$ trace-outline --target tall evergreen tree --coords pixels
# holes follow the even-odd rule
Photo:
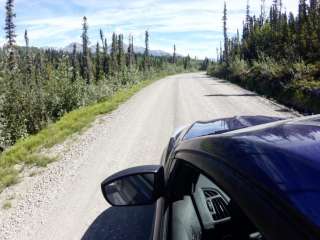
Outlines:
[[[176,46],[174,43],[173,51],[174,49],[173,54],[173,59],[172,60],[173,64],[176,64]]]
[[[17,16],[14,12],[14,0],[7,0],[6,5],[6,11],[5,26],[4,28],[6,32],[7,45],[8,53],[8,58],[7,62],[9,71],[12,71],[17,68],[16,63],[16,45],[15,47],[16,41],[15,39],[16,37],[14,19]]]
[[[72,58],[71,60],[72,70],[72,74],[71,81],[74,82],[76,81],[77,77],[77,45],[75,44],[73,44]]]
[[[227,26],[227,9],[226,2],[224,2],[223,19],[223,26],[224,42],[224,51],[223,58],[224,60],[228,65],[229,61],[229,45],[228,41]]]
[[[90,84],[91,80],[92,77],[90,76],[92,75],[91,68],[90,54],[89,45],[88,28],[87,19],[85,15],[83,18],[83,30],[82,37],[83,55],[83,60],[82,64],[83,70],[83,76],[82,76],[86,81],[87,84]]]
[[[191,61],[190,55],[188,53],[188,56],[184,58],[183,65],[185,70],[186,70],[190,67]]]
[[[103,71],[105,75],[106,78],[109,73],[108,52],[108,47],[107,40],[104,36],[103,32],[100,28],[100,39],[102,44],[103,50],[103,57],[102,59]]]
[[[29,44],[29,39],[27,30],[25,30],[24,38],[25,40],[25,45],[26,53],[25,51],[26,57],[25,55],[26,63],[26,74],[27,80],[31,77],[32,71],[32,60]]]
[[[118,47],[117,58],[119,70],[122,71],[124,67],[125,63],[125,58],[124,47],[123,38],[123,34],[119,34],[118,39],[118,45],[117,45]]]
[[[145,71],[148,71],[150,68],[150,64],[149,47],[149,32],[147,31],[145,31],[145,47],[144,56],[143,67]]]
[[[250,25],[250,21],[251,17],[250,16],[250,7],[249,0],[247,0],[246,10],[246,14],[245,21],[243,24],[243,39],[247,39],[249,35],[250,31],[249,33]]]
[[[134,53],[133,40],[133,36],[129,36],[129,41],[127,53],[127,65],[129,68],[130,70],[134,62]]]
[[[266,2],[265,0],[261,0],[261,4],[260,17],[260,27],[265,23],[266,17]]]
[[[116,34],[114,33],[113,32],[112,38],[111,55],[111,64],[110,62],[111,70],[112,74],[114,74],[119,70],[118,67],[117,53],[118,45],[117,47],[118,43],[118,38]]]
[[[100,47],[99,42],[97,42],[96,47],[96,60],[95,65],[96,69],[95,70],[95,79],[97,83],[101,78],[101,64],[100,51]]]

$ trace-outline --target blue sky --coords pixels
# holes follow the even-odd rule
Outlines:
[[[31,45],[38,46],[63,47],[72,42],[80,42],[82,16],[87,16],[90,29],[89,34],[91,43],[95,44],[99,37],[99,28],[103,29],[109,40],[112,32],[123,33],[126,39],[131,34],[135,37],[135,45],[144,46],[144,32],[147,28],[150,33],[150,49],[160,49],[171,52],[173,44],[177,44],[177,51],[182,54],[204,58],[205,56],[214,57],[222,39],[222,19],[223,0],[98,0],[16,0],[16,10],[17,16],[16,21],[18,37],[18,44],[23,44],[23,35],[24,29],[28,29]],[[231,36],[237,29],[241,29],[245,13],[246,0],[226,0],[229,13],[228,29]],[[290,0],[283,0],[286,10],[296,12],[298,1]],[[260,12],[260,0],[251,0],[252,12]],[[4,20],[4,10],[5,0],[0,0],[1,8],[0,14],[3,30]],[[0,36],[0,42],[4,43],[4,31]],[[269,6],[272,0],[267,0]]]

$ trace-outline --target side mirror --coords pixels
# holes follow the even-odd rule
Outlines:
[[[154,203],[157,199],[163,195],[164,189],[164,171],[163,166],[151,165],[149,166],[144,166],[132,168],[119,172],[111,176],[101,183],[101,187],[104,198],[113,206],[127,206],[148,205]]]

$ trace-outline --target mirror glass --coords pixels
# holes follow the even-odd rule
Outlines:
[[[154,200],[154,182],[155,177],[154,174],[148,174],[143,174],[127,176],[107,184],[103,187],[104,192],[107,199],[112,205],[117,206],[140,205],[144,205],[151,204]]]

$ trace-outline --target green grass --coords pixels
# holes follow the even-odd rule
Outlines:
[[[12,206],[11,202],[9,201],[8,201],[4,202],[5,203],[1,206],[3,207],[1,208],[6,210],[11,208]]]
[[[137,92],[154,81],[169,75],[171,74],[164,73],[155,74],[151,79],[142,81],[128,88],[120,90],[111,97],[101,102],[85,107],[80,108],[64,115],[59,121],[50,125],[41,131],[39,133],[20,140],[14,145],[0,155],[0,193],[8,186],[15,184],[19,181],[19,172],[13,168],[17,164],[35,165],[36,166],[44,167],[49,163],[56,160],[55,158],[50,158],[46,156],[39,154],[39,150],[43,148],[49,148],[58,143],[62,142],[72,135],[79,132],[87,127],[95,120],[97,116],[108,113],[116,109],[119,105],[127,100]]]

